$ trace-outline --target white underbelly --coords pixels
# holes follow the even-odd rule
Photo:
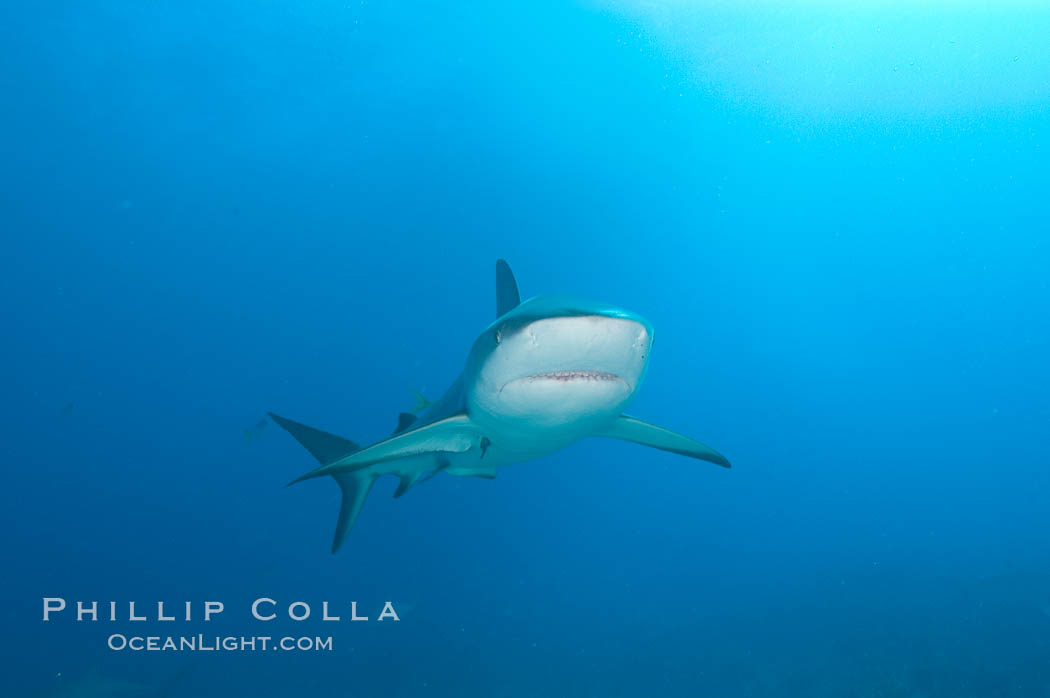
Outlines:
[[[486,442],[485,455],[480,460],[491,461],[504,465],[536,459],[558,451],[600,429],[615,419],[617,414],[604,415],[594,415],[593,419],[579,420],[564,424],[537,424],[528,420],[498,419],[487,419],[482,414],[477,420],[477,425]]]

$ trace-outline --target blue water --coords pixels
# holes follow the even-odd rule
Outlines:
[[[0,9],[0,226],[3,572],[0,695],[101,695],[60,690],[69,677],[106,676],[185,696],[803,696],[932,698],[1050,696],[1050,339],[1047,134],[1050,127],[1050,12],[1017,2],[990,6],[885,2],[843,11],[828,3],[640,3],[98,2],[8,4]],[[733,460],[732,471],[620,442],[585,440],[549,458],[504,469],[494,481],[439,476],[393,501],[394,480],[379,482],[341,554],[328,554],[339,494],[328,480],[281,486],[316,464],[286,433],[255,426],[270,410],[365,443],[388,434],[419,391],[436,398],[460,370],[473,337],[492,320],[495,259],[510,260],[524,294],[575,293],[633,309],[654,323],[657,339],[646,383],[630,412],[709,443]],[[132,653],[106,649],[111,632],[332,635],[331,652]],[[43,597],[79,600],[226,602],[213,623],[41,622]],[[247,607],[258,597],[339,605],[356,599],[367,615],[393,600],[401,622],[335,623],[252,622]]]

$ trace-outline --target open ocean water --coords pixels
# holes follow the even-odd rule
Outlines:
[[[231,696],[1008,698],[1050,697],[1050,8],[1036,2],[689,2],[685,0],[495,3],[92,0],[0,6],[0,424],[2,571],[0,575],[0,695],[61,698]],[[395,501],[393,478],[379,480],[342,552],[329,554],[339,490],[328,480],[281,487],[317,463],[265,415],[269,410],[366,444],[387,435],[420,394],[434,400],[457,375],[477,334],[493,320],[495,259],[512,264],[524,297],[555,292],[587,296],[641,313],[657,328],[651,367],[630,413],[707,442],[732,460],[732,470],[609,439],[585,439],[551,456],[502,469],[495,480],[438,476]],[[332,648],[312,651],[139,651],[109,649],[112,635],[332,637]],[[192,620],[158,621],[155,602],[192,606]],[[276,621],[256,621],[249,611],[255,599],[273,598]],[[76,622],[75,601],[100,602],[100,620]],[[69,608],[43,623],[44,598],[65,598]],[[309,603],[312,617],[297,623],[285,615],[294,601]],[[207,600],[223,602],[225,612],[203,623]],[[376,620],[388,600],[401,620]],[[150,619],[128,621],[129,600]],[[320,620],[324,600],[341,621]],[[350,621],[352,600],[369,622]]]

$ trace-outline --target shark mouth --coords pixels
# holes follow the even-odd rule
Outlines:
[[[595,381],[623,381],[620,377],[612,373],[595,371],[579,370],[567,370],[563,371],[546,372],[535,374],[525,377],[525,380],[531,381],[542,380],[550,380],[562,382]]]
[[[630,383],[618,375],[609,372],[573,369],[575,370],[567,370],[543,372],[529,375],[509,381],[500,388],[500,395],[510,386],[563,384],[567,386],[572,385],[590,385],[594,386],[619,384],[629,390],[631,389]]]

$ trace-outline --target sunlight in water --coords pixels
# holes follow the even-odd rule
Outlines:
[[[889,0],[859,4],[819,1],[771,2],[709,2],[612,0],[601,5],[628,19],[632,26],[667,50],[700,87],[734,102],[829,117],[857,114],[895,114],[905,117],[934,116],[977,109],[1028,108],[1050,101],[1045,70],[1050,53],[1050,8],[1029,2],[999,3],[947,2],[917,3]]]

